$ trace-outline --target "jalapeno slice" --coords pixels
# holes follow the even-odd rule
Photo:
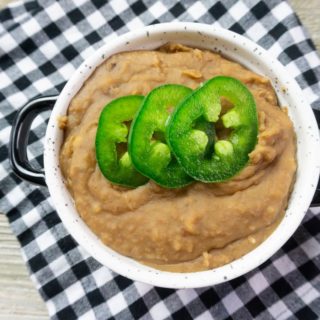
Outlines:
[[[127,140],[129,132],[129,128],[128,127],[140,106],[144,98],[143,96],[135,95],[121,97],[112,101],[104,107],[99,119],[95,142],[96,148],[96,156],[99,167],[104,176],[112,183],[127,187],[137,187],[146,183],[149,179],[140,174],[133,166],[127,150]]]
[[[218,76],[207,81],[203,86],[196,90],[187,98],[179,104],[172,114],[167,125],[166,133],[169,144],[179,162],[186,172],[195,179],[205,182],[220,182],[229,179],[239,172],[247,163],[249,159],[249,154],[254,148],[257,142],[258,128],[258,121],[255,101],[252,95],[245,85],[232,77]],[[202,117],[213,126],[220,118],[224,127],[231,131],[227,138],[217,139],[208,158],[208,138],[205,132],[196,128],[195,123]],[[226,97],[234,106],[221,116],[221,97]]]
[[[184,86],[167,84],[158,87],[152,90],[145,98],[137,114],[132,123],[129,138],[129,153],[135,167],[144,175],[155,181],[159,185],[169,188],[176,188],[184,186],[190,183],[194,179],[187,175],[176,159],[169,147],[165,134],[166,123],[171,112],[181,100],[190,94],[192,90]]]

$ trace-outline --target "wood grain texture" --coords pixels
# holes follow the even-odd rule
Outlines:
[[[1,8],[5,7],[8,3],[13,2],[12,0],[0,0],[0,8]]]
[[[320,0],[289,0],[289,4],[290,3],[297,14],[301,21],[307,29],[316,46],[318,53],[320,52]]]
[[[20,247],[16,239],[12,233],[5,216],[0,214],[0,320],[14,319],[15,320],[41,320],[48,319],[48,314],[45,305],[34,286],[29,277],[27,269],[22,259]],[[319,53],[320,49],[320,0],[289,0],[302,22],[307,28],[316,45]],[[0,8],[4,6],[13,0],[0,0]]]
[[[20,249],[20,246],[15,236],[13,235],[8,223],[6,216],[2,214],[0,216],[0,320],[14,319],[15,320],[43,320],[48,319],[48,314],[44,303],[34,285],[31,281],[26,267],[23,261]]]

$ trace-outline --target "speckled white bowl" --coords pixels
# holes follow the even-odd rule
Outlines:
[[[193,23],[165,23],[147,27],[127,33],[106,44],[98,50],[79,67],[69,80],[58,98],[51,116],[46,134],[44,160],[46,180],[53,202],[62,221],[67,229],[77,242],[102,264],[116,272],[131,279],[162,287],[173,288],[194,288],[215,285],[242,275],[260,265],[269,258],[285,243],[298,227],[310,204],[316,187],[320,165],[319,152],[320,148],[318,128],[312,110],[304,98],[301,90],[295,81],[284,67],[264,49],[244,37],[230,31],[203,24]],[[65,186],[63,177],[60,172],[58,158],[60,147],[63,140],[63,132],[57,127],[57,117],[65,115],[71,99],[78,91],[84,82],[100,64],[114,54],[122,51],[152,49],[156,48],[169,41],[216,51],[256,72],[267,76],[271,81],[277,93],[281,105],[289,107],[289,115],[293,122],[297,136],[297,156],[298,164],[297,177],[287,210],[281,223],[271,236],[258,247],[241,258],[221,267],[207,271],[190,273],[180,273],[164,272],[148,267],[120,254],[105,246],[80,218],[75,208],[73,200]],[[288,90],[282,91],[283,86]]]

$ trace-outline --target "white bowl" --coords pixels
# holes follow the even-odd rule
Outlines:
[[[269,258],[287,241],[297,228],[304,216],[310,204],[316,187],[320,165],[319,152],[320,148],[318,128],[311,108],[304,98],[301,90],[294,79],[292,79],[285,68],[263,48],[244,37],[230,31],[208,25],[195,23],[165,23],[147,27],[127,33],[106,44],[83,62],[70,79],[59,96],[50,118],[45,140],[44,162],[46,181],[55,207],[64,225],[77,242],[102,264],[116,272],[131,279],[162,287],[173,288],[194,288],[215,285],[242,275],[260,265]],[[224,266],[207,271],[188,273],[177,273],[160,271],[144,265],[132,259],[119,254],[102,243],[99,239],[80,218],[73,201],[64,183],[63,177],[59,168],[59,152],[63,139],[63,131],[58,128],[57,117],[65,115],[71,100],[81,87],[85,81],[100,64],[111,56],[119,52],[133,50],[154,49],[169,41],[219,52],[230,59],[238,62],[253,71],[262,74],[270,79],[278,96],[281,106],[287,106],[297,135],[297,156],[298,166],[296,180],[284,218],[273,234],[255,249],[244,256]],[[282,87],[288,89],[283,92]]]

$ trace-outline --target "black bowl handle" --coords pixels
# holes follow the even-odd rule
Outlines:
[[[25,105],[18,113],[13,123],[11,132],[9,148],[9,159],[14,173],[21,178],[29,182],[42,186],[46,186],[44,171],[35,169],[30,164],[27,155],[27,148],[30,129],[34,118],[41,112],[52,109],[57,99],[57,96],[49,96],[47,97],[42,97],[34,99]]]
[[[320,180],[318,180],[318,184],[313,198],[312,202],[310,206],[313,207],[315,207],[320,206]],[[318,125],[319,129],[320,127],[320,110],[313,109],[314,114],[316,118]],[[320,153],[320,150],[319,151]]]

